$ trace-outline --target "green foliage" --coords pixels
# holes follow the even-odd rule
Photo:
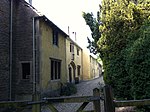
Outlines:
[[[126,58],[126,68],[130,75],[132,87],[131,89],[132,97],[135,99],[150,99],[150,69],[149,71],[150,65],[150,23],[146,23],[137,31],[137,35],[133,35],[131,36],[136,36],[139,38],[134,41],[130,43],[126,50],[127,51]],[[143,112],[150,111],[150,107],[145,107]]]
[[[131,71],[131,67],[128,63],[127,65],[130,56],[126,54],[130,54],[133,49],[127,53],[128,46],[132,46],[132,44],[136,44],[135,40],[139,39],[139,30],[147,20],[150,14],[148,11],[149,11],[149,4],[146,4],[142,2],[138,3],[137,1],[136,4],[131,0],[103,0],[102,3],[101,18],[102,24],[100,27],[100,32],[102,32],[101,37],[98,42],[99,48],[102,52],[103,57],[102,59],[105,71],[104,78],[106,84],[110,84],[114,89],[114,93],[116,98],[129,99],[133,99],[134,97],[135,96],[131,93],[139,86],[133,86],[134,81],[132,79],[138,80],[140,79],[135,77],[132,72],[134,72],[141,69],[142,68],[136,69],[137,63],[134,63],[134,61],[130,62],[131,65],[135,65],[135,69],[134,66],[131,73],[129,70]],[[145,70],[148,65],[140,65],[141,67],[143,66]],[[138,90],[137,88],[137,91],[142,91],[141,90],[140,86]],[[139,55],[136,55],[138,60],[139,59]],[[140,93],[139,96],[143,94],[143,92]],[[134,46],[135,48],[138,46]],[[133,51],[137,51],[136,49]],[[146,56],[145,54],[143,57]],[[149,62],[147,59],[146,61]],[[142,55],[144,54],[139,54]]]
[[[102,58],[104,66],[105,73],[104,75],[104,79],[106,83],[112,85],[112,86],[114,89],[114,93],[116,97],[121,98],[130,99],[131,97],[129,93],[130,93],[130,87],[131,89],[130,82],[131,82],[128,74],[125,68],[125,64],[126,62],[124,58],[124,49],[126,48],[127,42],[127,38],[129,34],[129,32],[134,31],[136,26],[136,21],[133,20],[133,9],[137,10],[136,9],[136,7],[134,3],[129,3],[126,1],[118,0],[118,2],[112,1],[113,0],[107,1],[108,0],[103,0],[102,9],[102,21],[103,25],[101,26],[100,27],[101,32],[103,32],[99,41],[99,48],[103,51],[103,55],[104,57]]]
[[[69,96],[73,94],[77,93],[77,89],[75,85],[76,84],[70,83],[66,83],[61,89],[61,96]]]
[[[103,67],[105,71],[104,76],[105,83],[111,85],[113,88],[115,97],[119,99],[141,99],[150,98],[150,69],[149,71],[150,65],[150,0],[102,0],[102,6],[100,12],[100,20],[102,24],[100,24],[99,29],[100,35],[94,38],[94,43],[93,47],[98,51],[103,62]],[[84,18],[91,29],[92,32],[99,27],[95,25],[95,21],[92,15],[88,13],[86,15],[84,12]],[[149,112],[150,110],[148,106],[141,109],[144,112]],[[94,35],[99,35],[96,31]]]
[[[92,33],[91,33],[93,40],[92,42],[89,38],[88,39],[87,37],[88,41],[89,44],[87,48],[89,49],[91,53],[97,54],[98,50],[98,46],[97,43],[100,37],[101,33],[99,31],[99,21],[94,18],[92,13],[87,13],[83,12],[83,15],[82,15],[85,20],[87,25],[89,26]]]

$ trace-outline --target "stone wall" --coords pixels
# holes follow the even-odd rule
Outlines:
[[[10,14],[10,4],[9,0],[0,0],[0,22],[1,20],[0,25],[0,101],[7,100],[9,99],[9,36],[10,38],[9,33],[9,25],[10,19],[9,21],[10,17],[9,18]]]
[[[11,86],[12,97],[15,101],[15,97],[21,95],[32,95],[32,89],[33,85],[32,76],[30,76],[30,80],[22,80],[20,70],[20,62],[24,61],[28,61],[32,63],[33,57],[32,59],[33,45],[33,35],[32,37],[33,29],[32,31],[33,25],[33,17],[37,16],[37,14],[33,7],[32,7],[27,3],[23,0],[13,0],[13,30],[12,35],[13,33],[12,39],[13,37],[12,58],[13,62],[12,63],[12,83],[10,87],[10,72],[9,74],[10,66],[9,68],[10,60],[10,53],[9,55],[10,49],[10,4],[11,0],[0,0],[0,21],[1,19],[0,26],[0,83],[0,101],[9,100],[10,92],[10,88]],[[38,62],[35,64],[38,65]]]
[[[28,95],[32,95],[33,85],[32,74],[32,72],[29,80],[26,80],[22,79],[21,72],[20,73],[21,66],[20,62],[22,62],[26,61],[31,62],[32,65],[33,63],[32,64],[33,56],[32,57],[33,50],[33,35],[32,37],[33,31],[33,17],[37,16],[37,14],[29,4],[28,4],[23,0],[15,0],[14,5],[13,15],[14,19],[13,21],[14,25],[13,42],[13,89],[12,87],[13,93],[13,98],[15,98],[17,96]]]

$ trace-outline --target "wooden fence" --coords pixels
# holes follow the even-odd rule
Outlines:
[[[120,107],[135,106],[143,106],[150,105],[150,99],[136,100],[130,100],[120,101],[114,100],[112,90],[112,88],[108,85],[104,87],[104,97],[105,101],[104,104],[105,112],[115,112],[115,107]]]
[[[101,97],[99,89],[95,88],[94,90],[93,88],[93,96],[85,96],[63,97],[45,98],[43,100],[39,101],[36,100],[32,101],[6,101],[0,102],[0,108],[3,107],[3,108],[8,107],[13,107],[17,109],[16,112],[20,112],[26,108],[26,107],[31,106],[32,106],[32,112],[41,112],[41,106],[42,104],[47,105],[52,112],[58,112],[58,111],[53,104],[56,103],[82,103],[82,105],[78,108],[76,112],[101,112],[101,108],[100,101],[103,101],[104,99],[104,111],[107,112],[115,112],[115,107],[119,107],[134,106],[139,106],[150,105],[150,99],[136,100],[132,100],[120,101],[114,100],[112,93],[112,90],[110,86],[105,86],[104,89],[104,98]],[[95,110],[85,111],[84,110],[84,109],[87,105],[89,102],[93,102],[93,109]]]
[[[101,112],[100,100],[102,100],[104,99],[100,97],[100,93],[99,89],[95,88],[94,90],[93,88],[93,96],[77,96],[71,97],[73,96],[69,97],[61,97],[47,98],[43,98],[43,100],[41,101],[12,101],[0,102],[0,107],[15,107],[17,110],[17,112],[20,112],[28,106],[32,106],[32,112],[40,112],[41,110],[41,104],[47,105],[52,112],[58,112],[58,111],[53,104],[56,103],[82,103],[82,105],[78,108],[76,112]],[[87,111],[83,111],[85,107],[86,107],[89,102],[93,102],[93,108],[94,110]]]

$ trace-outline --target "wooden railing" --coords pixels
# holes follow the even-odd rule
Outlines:
[[[104,104],[105,112],[115,112],[115,107],[120,107],[135,106],[143,106],[150,105],[150,99],[136,100],[130,100],[120,101],[114,100],[113,96],[112,89],[111,87],[107,85],[107,86],[104,87],[104,95],[105,103]]]
[[[110,86],[105,86],[104,89],[104,98],[101,97],[99,89],[95,88],[94,90],[93,88],[93,96],[82,96],[60,97],[48,98],[44,98],[40,101],[34,100],[36,101],[6,101],[0,102],[0,108],[11,107],[13,107],[17,109],[17,111],[15,112],[20,112],[24,109],[29,106],[32,106],[32,112],[41,112],[41,106],[42,104],[47,105],[48,108],[53,112],[58,112],[57,108],[52,104],[59,103],[82,103],[82,105],[75,111],[78,112],[101,112],[101,108],[100,101],[103,101],[104,99],[104,111],[107,112],[115,112],[115,107],[120,107],[135,106],[139,106],[150,105],[150,99],[136,100],[130,100],[120,101],[114,100],[112,93],[112,90]],[[95,110],[85,111],[84,110],[84,109],[87,105],[89,102],[93,102],[93,109]]]
[[[14,108],[16,109],[16,112],[20,112],[27,108],[28,106],[32,106],[32,112],[41,112],[39,111],[40,107],[39,109],[40,105],[40,104],[44,104],[47,102],[43,100],[41,101],[34,101],[36,102],[30,101],[4,101],[0,102],[0,106],[1,110],[3,108],[7,108],[11,109]]]
[[[0,107],[13,107],[17,108],[17,112],[21,112],[21,110],[22,110],[28,106],[32,106],[32,112],[40,112],[41,110],[41,104],[47,105],[52,112],[58,112],[58,111],[53,104],[56,103],[82,103],[83,101],[83,104],[78,108],[76,112],[101,112],[100,101],[101,100],[102,100],[104,99],[100,97],[100,93],[99,89],[95,88],[94,90],[93,88],[93,96],[77,96],[71,97],[73,96],[69,97],[60,97],[48,98],[44,98],[40,101],[12,101],[0,102]],[[85,107],[86,107],[89,102],[93,102],[93,109],[95,110],[87,111],[83,111]]]

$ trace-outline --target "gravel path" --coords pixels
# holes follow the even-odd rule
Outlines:
[[[77,86],[77,90],[78,92],[74,95],[71,96],[92,96],[93,94],[93,89],[95,88],[99,88],[99,86],[100,88],[99,83],[104,83],[103,78],[104,77],[100,77],[92,80],[80,82],[80,83],[75,86]],[[55,106],[59,112],[74,112],[80,107],[82,103],[61,103],[59,104],[55,104]],[[86,106],[85,110],[93,110],[93,105],[94,104],[90,103]],[[46,107],[48,106],[43,106],[42,108],[42,112],[51,112],[49,108]],[[102,105],[103,107],[103,102]]]

